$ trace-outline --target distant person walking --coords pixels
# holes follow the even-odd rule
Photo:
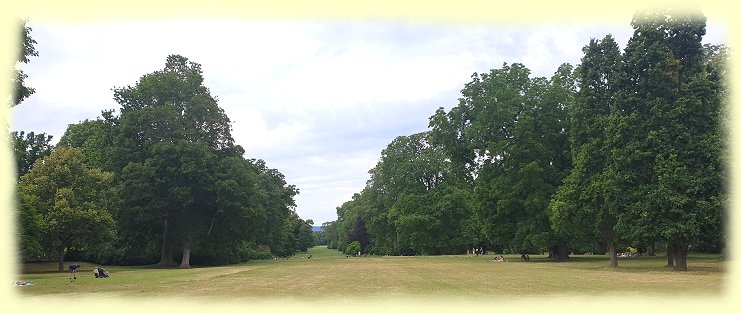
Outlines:
[[[70,277],[70,279],[76,279],[76,272],[80,267],[80,265],[76,263],[74,263],[69,265]]]

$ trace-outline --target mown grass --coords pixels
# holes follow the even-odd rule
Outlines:
[[[534,256],[531,262],[521,262],[516,255],[505,255],[510,261],[502,263],[491,261],[494,256],[477,256],[363,257],[348,258],[336,251],[317,246],[309,251],[313,259],[302,258],[301,254],[289,259],[251,261],[243,264],[214,267],[200,267],[188,269],[116,266],[106,266],[112,278],[94,279],[91,271],[95,265],[83,263],[76,280],[70,280],[67,273],[56,272],[56,264],[50,263],[25,265],[18,279],[33,282],[34,286],[14,288],[24,297],[73,296],[91,296],[107,298],[126,297],[184,297],[202,299],[282,299],[331,301],[351,298],[378,299],[401,296],[414,298],[463,299],[485,297],[489,299],[557,295],[570,296],[657,295],[721,295],[727,280],[726,265],[717,255],[691,254],[689,260],[690,272],[675,272],[665,267],[665,256],[620,259],[619,268],[609,269],[607,256],[574,256],[571,262],[557,263],[546,261],[544,256]]]

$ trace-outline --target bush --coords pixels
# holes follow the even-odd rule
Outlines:
[[[269,246],[265,245],[256,245],[255,243],[251,242],[248,244],[250,245],[250,249],[248,251],[248,258],[251,259],[271,259],[273,258],[273,254],[272,254]]]
[[[360,242],[358,241],[354,241],[348,245],[345,249],[345,254],[350,255],[357,255],[361,248]]]

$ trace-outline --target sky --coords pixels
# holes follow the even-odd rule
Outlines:
[[[461,90],[475,72],[487,72],[506,63],[523,63],[536,76],[550,77],[561,63],[579,64],[581,49],[592,38],[600,39],[611,33],[622,49],[632,34],[629,17],[620,24],[567,23],[534,25],[424,23],[407,21],[274,20],[266,19],[129,21],[78,23],[29,22],[39,55],[21,67],[28,76],[26,83],[37,91],[13,110],[11,130],[45,132],[54,136],[53,144],[57,142],[69,124],[100,117],[102,110],[118,109],[119,105],[113,100],[113,88],[135,85],[140,76],[164,68],[167,55],[179,54],[203,66],[204,83],[232,121],[232,135],[237,143],[246,149],[245,158],[262,159],[285,175],[288,184],[296,185],[300,192],[296,199],[298,214],[304,219],[312,219],[316,225],[336,219],[336,208],[362,190],[383,149],[396,137],[426,131],[429,117],[441,106],[448,110],[457,104]],[[704,43],[726,43],[727,27],[709,20]]]

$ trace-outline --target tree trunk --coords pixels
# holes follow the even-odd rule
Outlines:
[[[685,244],[675,244],[673,249],[674,265],[674,270],[681,271],[688,271],[687,264],[688,246]]]
[[[668,244],[667,247],[666,253],[667,259],[667,267],[671,268],[675,268],[674,255],[673,247],[672,246]]]
[[[161,252],[161,257],[159,265],[170,266],[176,264],[172,256],[172,249],[169,243],[168,236],[168,223],[167,219],[164,220],[163,229],[162,243]]]
[[[184,245],[182,259],[181,263],[179,267],[182,268],[190,268],[190,248],[188,243],[185,243]]]
[[[206,237],[209,237],[211,232],[212,232],[215,222],[217,217],[220,212],[218,210],[214,215],[211,221],[210,226],[207,232]]]
[[[647,247],[647,250],[648,256],[655,256],[655,242],[652,241]]]
[[[610,259],[610,267],[613,268],[617,268],[618,266],[617,248],[615,243],[612,238],[611,238],[607,240],[607,244],[609,249]]]
[[[398,241],[396,236],[394,236],[393,241],[393,255],[398,255]]]
[[[64,272],[64,254],[65,250],[64,246],[61,246],[58,251],[58,258],[59,256],[58,263],[58,268],[59,272]]]
[[[569,251],[568,246],[566,242],[562,240],[558,241],[556,260],[560,262],[567,261],[569,260]]]

